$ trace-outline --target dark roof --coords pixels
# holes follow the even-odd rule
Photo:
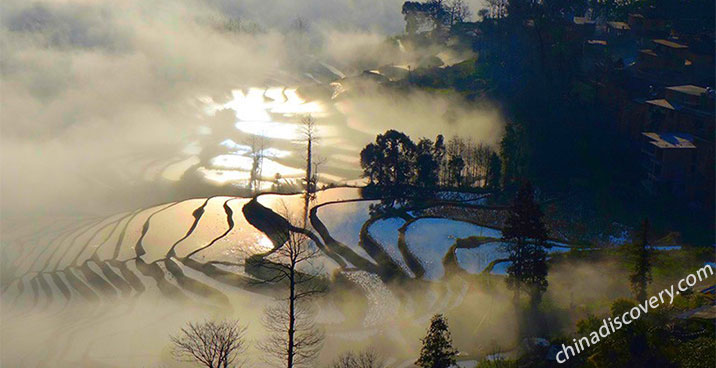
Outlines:
[[[627,23],[623,22],[609,21],[611,22],[607,22],[607,25],[612,28],[619,30],[629,30],[631,29],[629,25]]]
[[[671,41],[662,39],[655,39],[651,41],[655,43],[657,43],[656,44],[671,48],[678,49],[684,49],[688,48],[688,46]]]
[[[693,136],[685,133],[663,133],[643,132],[642,135],[650,139],[649,143],[660,148],[671,149],[695,149],[696,147],[693,143]]]
[[[706,88],[701,87],[693,85],[682,85],[680,86],[675,86],[667,87],[666,89],[694,96],[700,96],[704,93],[706,93]]]

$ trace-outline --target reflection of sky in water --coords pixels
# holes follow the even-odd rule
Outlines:
[[[477,248],[465,249],[456,248],[455,252],[459,266],[468,272],[473,273],[480,273],[494,260],[506,258],[510,255],[504,249],[504,244],[499,242],[492,242],[479,245]]]
[[[232,150],[232,153],[241,154],[247,154],[251,152],[251,147],[247,145],[239,144],[235,142],[231,139],[226,139],[220,143],[220,145]],[[291,156],[291,151],[282,150],[275,148],[267,148],[260,151],[262,156],[267,157],[281,158]]]
[[[360,256],[374,263],[376,263],[360,245],[360,231],[364,223],[370,218],[369,207],[375,201],[364,201],[362,202],[338,203],[323,206],[317,211],[317,215],[329,230],[332,237],[344,244]]]
[[[210,162],[210,164],[213,168],[220,169],[229,169],[250,171],[253,164],[253,160],[251,157],[234,154],[224,154],[213,158]],[[302,170],[286,166],[267,158],[262,159],[262,167],[261,172],[264,177],[273,177],[276,173],[280,173],[284,177],[288,177],[302,175],[304,171]]]
[[[464,222],[447,219],[422,219],[413,223],[406,232],[405,237],[407,245],[410,250],[421,262],[426,272],[424,278],[434,280],[440,279],[444,275],[444,271],[442,261],[447,251],[455,242],[459,238],[466,238],[472,236],[478,236],[500,238],[501,234],[499,230],[487,228]]]
[[[297,125],[288,123],[269,121],[239,121],[234,125],[237,129],[245,133],[253,135],[261,136],[272,139],[291,140],[298,140],[301,136],[300,127]]]
[[[300,127],[294,123],[288,122],[286,118],[294,118],[309,114],[315,117],[325,116],[324,109],[320,102],[315,101],[307,102],[300,97],[295,89],[274,87],[266,89],[258,88],[249,88],[247,92],[237,89],[232,91],[231,100],[223,104],[217,104],[211,98],[205,97],[199,99],[206,104],[205,111],[208,115],[213,115],[218,111],[230,109],[234,111],[237,121],[235,127],[245,133],[278,139],[293,140],[300,139]]]
[[[289,142],[294,145],[302,140],[302,129],[300,117],[309,114],[317,118],[326,116],[321,102],[308,102],[301,98],[295,89],[279,87],[270,88],[250,88],[246,90],[237,89],[232,91],[230,100],[224,103],[217,103],[210,97],[198,98],[204,105],[204,112],[209,116],[214,116],[218,111],[232,110],[236,119],[234,125],[237,131],[253,136],[263,137],[269,139],[260,143],[270,145],[273,139]],[[273,147],[264,148],[259,152],[253,152],[251,145],[237,142],[228,137],[218,144],[228,151],[213,157],[205,167],[198,168],[197,172],[208,181],[220,184],[248,184],[253,163],[253,155],[259,154],[263,157],[261,169],[261,178],[270,180],[277,174],[286,177],[296,177],[304,175],[303,168],[290,167],[275,160],[292,156],[292,151]],[[327,126],[320,126],[316,129],[321,137],[329,136],[336,130]],[[344,178],[331,176],[332,181],[340,181]]]
[[[232,183],[248,183],[250,176],[249,172],[236,170],[227,170],[209,169],[201,167],[196,170],[202,176],[208,180],[219,184]]]

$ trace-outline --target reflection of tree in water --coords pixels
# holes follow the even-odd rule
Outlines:
[[[366,199],[376,199],[377,202],[369,205],[369,212],[371,217],[405,217],[406,213],[409,209],[419,207],[425,205],[430,201],[434,199],[434,191],[428,192],[420,188],[405,187],[386,187],[368,186],[361,189],[361,196]]]

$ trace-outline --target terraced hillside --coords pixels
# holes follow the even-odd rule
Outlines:
[[[380,201],[363,199],[356,188],[336,188],[319,192],[307,209],[302,195],[263,194],[251,199],[221,196],[189,199],[99,218],[59,218],[26,226],[18,226],[4,236],[6,256],[2,286],[3,322],[9,326],[3,333],[3,339],[10,338],[13,330],[27,324],[38,330],[37,336],[51,347],[43,358],[23,351],[3,355],[4,362],[40,367],[49,360],[68,363],[111,362],[113,358],[98,355],[89,345],[122,341],[143,331],[145,322],[125,325],[126,334],[98,335],[96,323],[111,323],[142,311],[141,321],[174,318],[180,321],[190,318],[186,310],[210,315],[255,314],[281,290],[244,267],[248,257],[266,256],[282,245],[289,231],[303,231],[322,252],[321,265],[332,281],[330,293],[316,302],[319,312],[318,318],[335,344],[347,341],[371,341],[379,337],[398,344],[414,344],[406,339],[412,329],[419,330],[432,314],[460,307],[471,287],[460,274],[488,272],[506,256],[499,246],[500,230],[462,220],[425,215],[424,209],[405,210],[395,215],[379,215],[370,209]],[[439,204],[479,206],[472,198],[464,202],[446,201]],[[64,323],[43,325],[41,319],[53,320],[59,316]],[[148,304],[159,306],[167,311],[147,311]],[[166,327],[156,329],[157,339],[167,339],[161,335]],[[123,358],[141,360],[134,351]]]

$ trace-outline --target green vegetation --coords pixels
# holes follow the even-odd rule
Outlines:
[[[542,213],[538,205],[534,202],[532,186],[528,183],[524,183],[520,189],[509,211],[504,228],[502,229],[503,241],[507,244],[508,258],[511,263],[507,270],[508,276],[506,280],[510,288],[514,290],[515,300],[519,300],[520,291],[525,288],[530,297],[532,308],[535,309],[548,285],[547,278],[547,268],[545,247],[547,238],[547,231],[542,220]]]
[[[634,296],[637,301],[645,300],[647,296],[647,286],[652,280],[651,267],[651,255],[652,251],[648,242],[648,220],[644,220],[639,237],[633,244],[627,247],[631,264],[632,272],[630,275],[630,279]]]
[[[497,167],[499,159],[489,147],[456,137],[451,138],[446,144],[442,135],[437,136],[435,142],[426,138],[421,138],[416,145],[406,134],[392,129],[378,135],[375,142],[367,145],[361,152],[361,164],[365,178],[369,179],[369,187],[379,187],[408,198],[405,191],[410,188],[417,188],[420,194],[429,197],[431,192],[439,188],[481,188],[489,184],[496,185],[499,180],[500,172]]]
[[[430,326],[426,335],[422,340],[422,346],[419,358],[415,363],[418,367],[425,368],[448,368],[454,365],[456,361],[457,350],[452,347],[452,341],[446,318],[442,315],[438,314],[432,317]]]

